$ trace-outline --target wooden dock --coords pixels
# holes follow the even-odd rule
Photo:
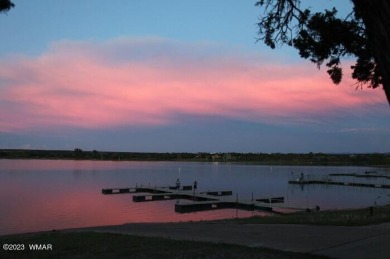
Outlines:
[[[187,213],[199,211],[233,208],[252,211],[257,210],[276,213],[281,213],[273,210],[276,208],[281,209],[304,210],[308,210],[308,208],[304,208],[290,207],[283,205],[284,201],[284,197],[274,197],[245,200],[238,200],[238,196],[234,197],[232,195],[232,191],[214,191],[200,192],[193,190],[192,186],[183,186],[178,189],[170,186],[166,187],[148,186],[149,187],[139,186],[138,187],[128,188],[112,188],[102,189],[102,194],[106,195],[111,194],[132,194],[133,202],[144,202],[170,200],[178,200],[175,204],[175,212],[180,213]],[[319,210],[318,206],[314,209]]]
[[[288,183],[291,184],[305,185],[314,184],[336,185],[351,186],[360,187],[377,188],[388,189],[390,188],[390,184],[383,184],[365,183],[351,182],[339,181],[335,181],[331,179],[327,179],[323,180],[319,179],[306,179],[308,180],[302,179],[296,179],[294,180],[289,180]]]
[[[390,177],[389,175],[379,174],[375,172],[368,172],[364,173],[333,173],[328,175],[331,176],[346,176],[360,178],[377,178],[390,179]]]
[[[102,189],[102,194],[115,194],[136,193],[169,193],[173,191],[171,190],[177,190],[176,187],[169,186],[167,187],[148,186],[144,186],[139,186],[127,188],[110,188]],[[192,191],[192,187],[191,185],[189,186],[182,186],[178,189],[183,191],[188,190]]]

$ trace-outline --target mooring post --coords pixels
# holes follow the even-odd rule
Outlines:
[[[236,193],[236,218],[238,218],[238,193]]]

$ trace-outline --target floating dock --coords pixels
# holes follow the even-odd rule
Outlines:
[[[136,193],[169,193],[173,191],[171,190],[178,190],[176,189],[178,188],[169,186],[167,187],[159,187],[155,186],[153,187],[149,186],[145,187],[141,185],[141,186],[132,187],[128,188],[110,188],[102,189],[102,194],[115,194]],[[188,186],[182,186],[178,189],[183,191],[187,190],[191,191],[193,187],[190,185]]]
[[[289,180],[288,183],[291,184],[305,185],[314,184],[336,185],[351,186],[360,187],[379,188],[386,189],[390,188],[390,184],[367,183],[350,182],[340,181],[336,181],[329,179],[323,180],[317,179],[319,180],[311,179],[306,179],[308,180],[302,179],[297,179],[295,180]]]
[[[238,200],[238,196],[232,197],[233,191],[215,191],[199,192],[191,186],[182,186],[178,189],[170,186],[166,187],[148,186],[150,187],[138,186],[140,187],[126,188],[112,188],[102,189],[102,194],[106,195],[113,194],[133,194],[133,202],[144,202],[170,200],[178,200],[175,204],[175,212],[182,213],[187,213],[199,211],[233,208],[252,211],[257,210],[281,214],[280,212],[274,211],[274,208],[296,210],[312,210],[307,208],[301,208],[284,206],[284,197],[273,197],[256,199],[246,200]],[[315,209],[315,211],[319,209],[318,205]]]
[[[333,173],[328,175],[331,176],[347,176],[361,178],[379,178],[390,179],[390,177],[389,175],[379,174],[375,172],[368,172],[364,173]]]

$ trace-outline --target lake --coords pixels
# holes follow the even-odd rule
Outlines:
[[[175,213],[174,208],[175,200],[166,201],[134,203],[130,194],[112,195],[101,195],[102,188],[146,186],[174,186],[178,177],[183,185],[191,185],[196,179],[199,191],[219,191],[230,190],[241,199],[264,198],[284,196],[286,205],[296,207],[319,206],[324,209],[356,208],[390,203],[390,190],[360,187],[317,185],[300,186],[288,184],[288,180],[302,173],[306,176],[324,176],[331,173],[361,173],[374,170],[380,173],[390,175],[389,168],[301,166],[270,166],[251,164],[183,162],[144,162],[122,161],[84,161],[62,160],[0,160],[0,235],[6,234],[80,227],[142,222],[170,222],[193,221],[241,217],[256,215],[269,215],[263,212],[253,212],[228,209],[183,214]],[[360,181],[390,181],[385,179],[361,179],[345,177],[337,177],[341,180]]]

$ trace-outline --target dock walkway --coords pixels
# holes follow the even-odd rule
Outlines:
[[[288,183],[302,186],[307,185],[319,184],[324,185],[336,185],[356,187],[376,188],[383,189],[390,189],[390,183],[388,179],[390,179],[390,175],[380,174],[376,172],[372,171],[367,171],[364,173],[333,173],[325,175],[304,175],[302,172],[299,176],[292,173]],[[356,179],[360,179],[357,182]]]
[[[357,182],[336,181],[331,179],[323,179],[325,180],[317,179],[297,179],[293,180],[289,180],[288,183],[291,184],[305,185],[312,184],[316,184],[335,185],[354,186],[358,187],[379,188],[384,189],[388,189],[390,188],[390,184],[367,183]]]
[[[233,208],[252,211],[257,210],[275,213],[281,213],[273,209],[307,210],[311,210],[311,209],[299,207],[290,207],[284,205],[284,197],[274,197],[255,199],[239,200],[237,194],[235,198],[232,191],[211,191],[201,192],[194,190],[192,186],[182,186],[178,189],[170,186],[166,187],[148,186],[149,187],[139,186],[129,188],[110,188],[102,189],[102,194],[106,195],[113,194],[132,194],[133,202],[143,202],[169,200],[178,200],[175,204],[175,212],[182,213],[187,213],[199,211]],[[317,205],[314,209],[319,210]]]

